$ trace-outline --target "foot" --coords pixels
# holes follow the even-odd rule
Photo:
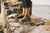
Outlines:
[[[29,16],[25,16],[20,20],[25,21],[29,18]]]
[[[19,18],[23,18],[24,16],[24,14],[22,14],[17,17]]]

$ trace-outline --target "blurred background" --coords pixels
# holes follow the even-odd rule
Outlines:
[[[50,0],[31,0],[32,2],[32,15],[34,15],[38,17],[49,19],[50,19]]]

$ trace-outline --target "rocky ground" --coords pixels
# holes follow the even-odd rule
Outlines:
[[[50,33],[50,25],[46,25],[36,26],[30,26],[24,25],[26,26],[21,26],[20,28],[16,28],[13,33]]]
[[[11,33],[50,33],[50,20],[46,21],[46,19],[44,20],[40,18],[38,18],[34,16],[30,16],[31,17],[31,21],[38,24],[41,24],[41,23],[45,22],[45,24],[44,25],[39,25],[39,26],[29,26],[29,25],[25,25],[24,26],[20,24],[17,23],[14,23],[12,19],[10,19],[10,25],[9,26],[10,28],[8,28],[10,33],[11,32]],[[5,28],[4,33],[6,33],[7,32],[7,28]],[[0,16],[0,22],[2,22],[2,20]],[[1,16],[1,15],[0,15]],[[11,25],[11,26],[10,26]]]
[[[42,25],[44,26],[39,26],[34,29],[32,29],[32,31],[28,33],[50,33],[50,25]]]
[[[46,25],[34,26],[30,26],[26,25],[22,26],[21,24],[17,23],[10,23],[11,27],[12,28],[10,28],[12,33],[50,33],[50,25]]]

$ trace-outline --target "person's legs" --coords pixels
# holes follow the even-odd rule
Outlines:
[[[30,0],[24,0],[22,1],[23,2],[23,8],[24,8],[23,11],[24,12],[24,17],[21,20],[25,20],[28,19],[29,16],[30,16],[30,6],[31,6],[30,3],[31,2]],[[26,9],[24,10],[24,9]]]
[[[26,15],[30,16],[30,8],[26,8]]]
[[[31,1],[29,0],[24,0],[23,5],[26,11],[25,10],[25,14],[24,17],[20,20],[27,20],[30,15],[30,13]]]
[[[30,8],[26,8],[25,14],[23,18],[20,20],[27,20],[29,18],[30,14]]]
[[[23,10],[22,14],[19,15],[18,18],[23,18],[25,14],[26,9],[24,7]]]
[[[23,7],[23,11],[21,15],[25,15],[25,13],[26,9],[24,8]]]

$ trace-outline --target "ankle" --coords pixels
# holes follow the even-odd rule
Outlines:
[[[28,16],[30,16],[30,12],[28,12]]]
[[[30,14],[25,14],[26,16],[30,16]]]

